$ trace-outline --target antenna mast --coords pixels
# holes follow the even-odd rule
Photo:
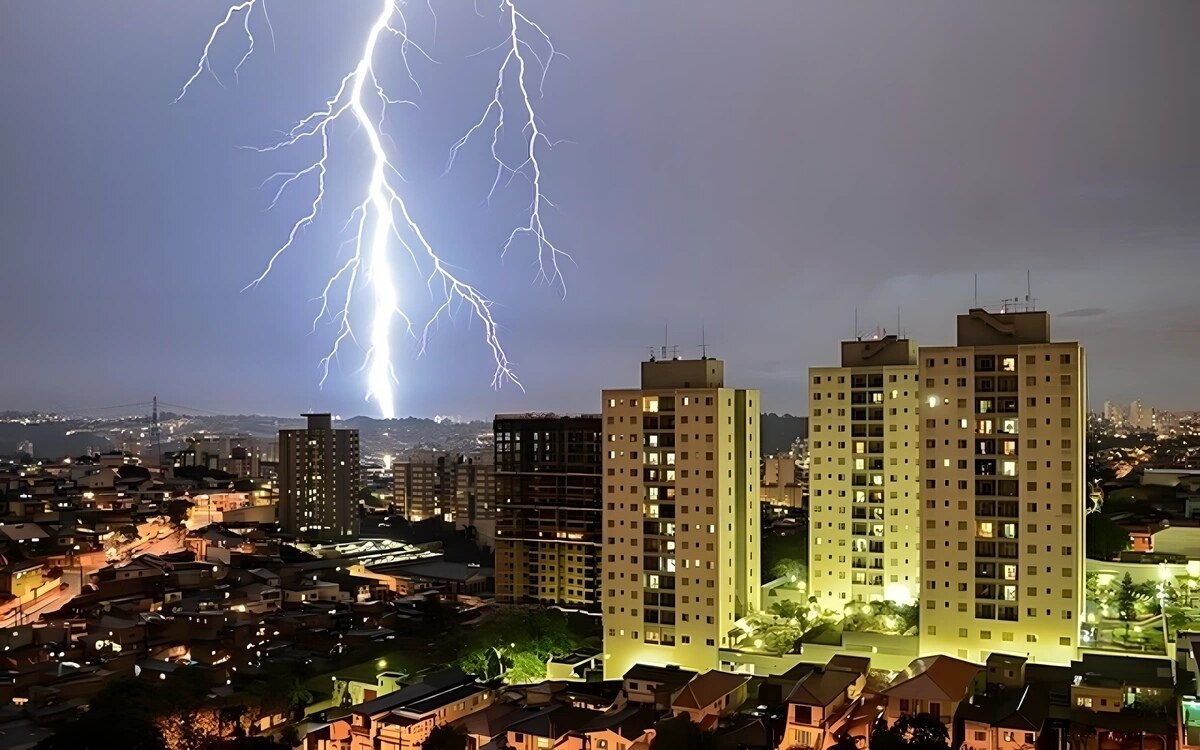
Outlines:
[[[161,449],[161,428],[158,407],[157,396],[154,396],[152,400],[151,431],[150,432],[151,437],[155,442],[157,464],[161,467],[162,452]]]

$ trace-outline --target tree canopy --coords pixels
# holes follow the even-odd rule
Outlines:
[[[1123,528],[1106,516],[1098,513],[1091,513],[1086,516],[1085,524],[1087,555],[1091,559],[1112,560],[1121,552],[1130,549],[1132,545],[1132,540],[1129,533]]]
[[[458,666],[465,671],[489,680],[505,671],[509,682],[530,682],[543,679],[546,673],[546,664],[549,659],[567,655],[584,645],[581,637],[571,630],[567,616],[563,612],[537,607],[520,607],[490,610],[467,632],[459,649]]]

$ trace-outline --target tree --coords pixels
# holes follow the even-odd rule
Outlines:
[[[927,713],[920,713],[913,716],[902,716],[897,721],[895,727],[899,733],[907,739],[907,747],[911,750],[946,750],[949,743],[949,736],[945,725],[937,718]]]
[[[1130,574],[1126,572],[1114,596],[1119,619],[1125,626],[1125,639],[1129,640],[1129,625],[1136,615],[1137,589]]]
[[[777,577],[784,578],[791,584],[803,583],[807,577],[807,568],[804,562],[793,558],[783,558],[776,562],[772,569],[772,573]]]
[[[561,612],[540,607],[516,607],[491,610],[481,618],[469,632],[459,650],[458,665],[463,670],[486,678],[495,674],[486,668],[491,666],[494,653],[499,668],[506,670],[518,665],[521,669],[509,679],[520,677],[522,682],[535,681],[545,678],[546,670],[545,665],[551,658],[565,656],[584,645],[583,639],[571,629],[567,616]],[[475,670],[485,668],[483,673]]]
[[[171,499],[167,504],[166,513],[172,525],[177,526],[181,525],[185,523],[194,505],[191,501],[184,497],[177,497]]]
[[[1107,516],[1096,513],[1086,515],[1085,524],[1086,551],[1089,558],[1105,560],[1113,560],[1120,552],[1130,549],[1132,545],[1132,540],[1128,532]]]
[[[468,743],[466,732],[462,728],[452,726],[448,724],[443,724],[435,727],[430,733],[427,739],[422,744],[422,750],[466,750]]]
[[[792,600],[784,599],[772,603],[768,609],[770,613],[782,618],[791,619],[803,619],[807,614],[807,608]]]
[[[870,736],[869,743],[870,750],[904,750],[907,746],[907,740],[895,726],[889,727],[884,716],[880,715],[873,726]]]

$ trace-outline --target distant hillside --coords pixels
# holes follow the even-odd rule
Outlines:
[[[793,442],[798,438],[806,438],[808,434],[808,417],[799,417],[788,414],[780,415],[769,413],[762,416],[761,437],[761,452],[764,456],[789,450]]]

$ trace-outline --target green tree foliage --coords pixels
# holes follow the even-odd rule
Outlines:
[[[1087,556],[1092,559],[1109,560],[1116,558],[1119,553],[1132,548],[1132,540],[1128,532],[1113,521],[1107,516],[1097,513],[1091,513],[1086,516],[1085,526],[1086,548]]]
[[[791,619],[806,620],[808,613],[808,608],[800,603],[788,599],[784,599],[772,603],[768,609],[769,613],[781,618]]]
[[[1137,587],[1134,583],[1130,574],[1126,573],[1116,591],[1114,601],[1120,621],[1125,624],[1125,639],[1129,638],[1129,624],[1136,618],[1136,607],[1138,596]]]
[[[917,604],[902,605],[889,600],[864,603],[854,602],[846,605],[842,624],[843,630],[862,632],[873,632],[891,634],[903,634],[918,626],[919,610]]]
[[[469,631],[459,649],[457,663],[460,669],[486,679],[496,676],[500,670],[515,670],[509,678],[510,682],[529,682],[545,678],[546,662],[551,658],[565,656],[584,645],[582,638],[571,629],[567,616],[563,612],[537,607],[518,607],[514,608],[494,608],[485,615]]]
[[[807,579],[807,566],[803,561],[793,558],[784,558],[777,561],[772,567],[771,572],[777,577],[787,579],[789,584],[805,583]]]
[[[434,728],[422,745],[422,750],[466,750],[468,743],[466,732],[462,729],[445,723]]]

